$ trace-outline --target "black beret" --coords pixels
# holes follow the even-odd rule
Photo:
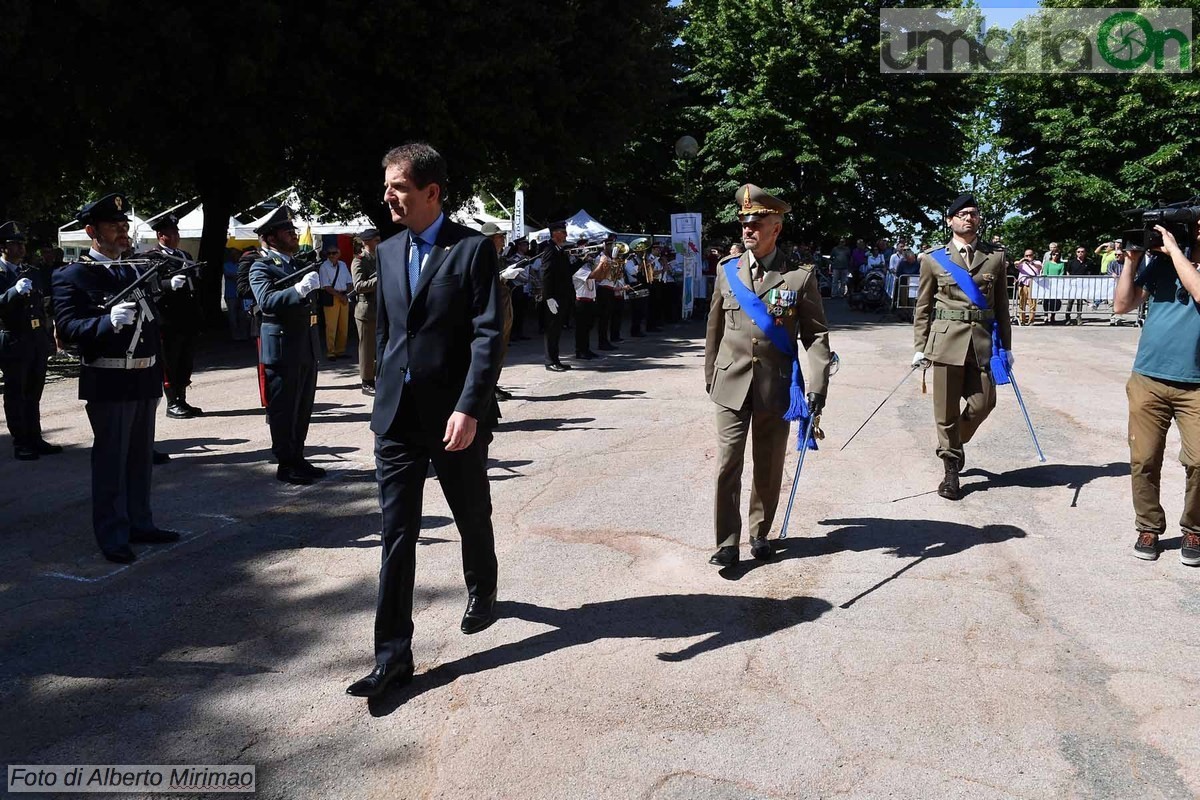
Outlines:
[[[552,232],[558,230],[567,230],[567,223],[564,221],[554,221],[549,224],[548,230]]]
[[[91,224],[99,222],[113,222],[130,221],[125,211],[128,204],[126,199],[121,193],[111,193],[83,206],[76,214],[76,219],[86,224]]]
[[[358,238],[362,241],[367,241],[380,238],[380,237],[376,229],[372,228],[368,228],[358,233]]]
[[[963,209],[971,207],[978,208],[978,205],[972,193],[965,193],[956,198],[949,207],[946,214],[947,218],[953,216]]]

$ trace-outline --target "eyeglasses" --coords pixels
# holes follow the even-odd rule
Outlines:
[[[965,210],[952,215],[958,219],[978,218],[981,216],[979,210]]]

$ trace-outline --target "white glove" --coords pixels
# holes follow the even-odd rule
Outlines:
[[[303,298],[307,297],[310,293],[320,288],[320,277],[316,271],[307,274],[296,284],[295,289],[299,295]]]
[[[187,283],[187,278],[183,275],[175,275],[170,278],[170,288],[173,290],[179,290],[185,287]]]
[[[21,278],[16,282],[15,287],[18,293],[22,295],[28,295],[32,291],[33,285],[31,280],[27,278]]]
[[[122,327],[132,324],[136,317],[136,312],[137,304],[132,302],[124,302],[116,305],[111,309],[109,315],[111,323],[116,331],[120,331]]]
[[[500,272],[500,278],[511,281],[518,277],[522,274],[523,270],[521,267],[515,266],[511,266]]]
[[[550,299],[546,301],[549,309],[552,314],[557,315],[559,310],[558,302],[554,299]]]
[[[912,362],[912,367],[915,368],[928,366],[929,362],[924,355],[923,352],[916,352],[913,357]]]

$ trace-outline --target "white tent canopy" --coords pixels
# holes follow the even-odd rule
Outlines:
[[[480,229],[486,223],[492,223],[511,237],[512,231],[512,220],[494,216],[486,212],[483,201],[476,195],[463,207],[455,212],[450,216],[451,220],[476,230]]]
[[[58,229],[59,247],[89,248],[92,240],[87,234],[82,223],[75,220]],[[129,235],[135,243],[142,240],[156,241],[155,233],[144,219],[129,212]]]
[[[592,242],[599,242],[616,233],[600,223],[584,210],[582,209],[565,221],[567,228],[567,241],[572,243],[581,238],[585,238]],[[545,228],[530,234],[540,242],[548,240],[550,236],[549,228]]]
[[[293,220],[296,230],[303,235],[306,229],[314,235],[356,234],[368,228],[374,227],[374,223],[364,214],[347,221],[340,221],[323,218],[309,218],[298,212]],[[230,234],[233,239],[253,240],[258,238],[255,231],[275,210],[271,209],[254,221],[244,224],[236,223],[231,229]],[[293,191],[288,193],[284,203],[294,209],[302,208],[298,195]]]
[[[204,223],[204,212],[202,203],[179,220],[179,231],[181,239],[201,239]],[[229,216],[226,227],[227,238],[232,230],[240,224],[235,218]]]

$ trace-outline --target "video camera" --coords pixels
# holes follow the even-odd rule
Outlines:
[[[1192,198],[1183,202],[1146,209],[1135,209],[1122,212],[1125,216],[1141,218],[1142,228],[1123,231],[1121,237],[1123,249],[1131,251],[1142,251],[1158,249],[1163,246],[1162,235],[1154,229],[1154,225],[1162,225],[1171,233],[1182,248],[1190,247],[1195,237],[1195,225],[1200,219],[1200,198]]]

